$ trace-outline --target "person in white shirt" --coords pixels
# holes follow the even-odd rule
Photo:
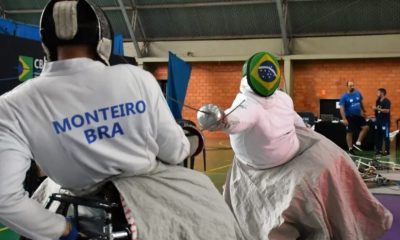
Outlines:
[[[145,239],[155,239],[140,233],[142,225],[144,230],[149,224],[152,228],[151,234],[161,234],[167,239],[179,239],[177,234],[201,236],[197,239],[236,239],[235,231],[236,223],[234,217],[209,179],[200,174],[181,167],[169,167],[159,162],[175,165],[183,161],[189,154],[189,142],[180,126],[175,122],[156,80],[150,73],[131,65],[107,66],[112,50],[112,30],[106,17],[102,10],[90,1],[57,1],[51,0],[43,11],[40,25],[43,44],[48,60],[40,76],[21,85],[0,97],[0,221],[22,235],[34,239],[74,239],[71,223],[62,216],[49,211],[29,197],[23,188],[23,182],[30,163],[30,159],[34,159],[43,171],[53,180],[64,188],[72,190],[83,190],[117,176],[129,176],[124,180],[117,180],[116,186],[129,205],[131,188],[122,186],[125,180],[134,182],[135,176],[143,186],[164,182],[174,186],[166,190],[160,189],[147,194],[145,186],[140,201],[147,196],[155,203],[161,203],[160,209],[167,209],[172,204],[181,215],[175,217],[186,218],[179,222],[169,221],[167,213],[158,217],[163,224],[148,222],[138,226],[138,237]],[[191,197],[189,203],[169,202],[162,199],[180,194],[176,199],[185,199],[186,194]],[[156,170],[167,176],[153,183],[148,183]],[[151,206],[139,206],[140,210],[132,215],[140,216],[142,208],[151,213]],[[146,222],[157,218],[157,213],[147,217],[142,215]],[[176,172],[174,176],[170,176],[169,168]],[[199,226],[192,226],[191,221],[195,221]],[[187,185],[179,189],[182,182]],[[163,232],[157,233],[162,226]],[[203,197],[209,199],[200,202]],[[159,171],[161,165],[164,170]],[[144,175],[148,178],[139,178]],[[214,201],[211,205],[208,200]],[[215,227],[209,228],[212,223]]]
[[[198,121],[203,128],[213,131],[221,130],[228,133],[235,156],[233,160],[232,167],[228,173],[223,193],[226,201],[234,213],[246,239],[377,239],[390,228],[393,219],[391,213],[380,204],[368,190],[353,162],[346,153],[328,139],[306,127],[299,115],[293,110],[293,103],[290,97],[278,89],[280,78],[279,64],[272,54],[265,52],[255,53],[245,64],[239,92],[230,108],[224,111],[216,105],[210,104],[203,106],[198,114]]]

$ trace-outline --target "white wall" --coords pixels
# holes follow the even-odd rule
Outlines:
[[[325,37],[303,38],[298,38],[293,41],[293,46],[294,54],[377,54],[400,53],[400,34],[396,35],[380,35],[337,37]]]
[[[354,36],[328,37],[309,37],[292,39],[290,43],[291,55],[283,57],[297,60],[306,59],[352,58],[371,58],[400,57],[400,33],[393,35],[376,35]],[[167,61],[168,51],[173,52],[187,61],[241,61],[246,59],[254,53],[258,51],[267,50],[281,57],[283,52],[281,39],[252,39],[250,40],[219,40],[197,41],[174,41],[152,42],[149,46],[149,53],[148,57],[136,59],[140,62],[163,62]],[[125,54],[129,56],[137,56],[132,43],[126,42],[124,45]]]

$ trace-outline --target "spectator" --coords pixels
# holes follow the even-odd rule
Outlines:
[[[376,135],[375,145],[376,155],[390,155],[390,141],[389,137],[390,133],[390,112],[391,104],[390,100],[386,96],[386,89],[380,87],[377,92],[377,98],[376,103],[373,109],[375,111],[376,123],[375,127]],[[382,151],[382,146],[383,140],[385,143],[385,149],[386,150]]]
[[[363,139],[364,139],[369,129],[365,119],[365,109],[362,102],[363,98],[359,91],[355,90],[353,81],[347,82],[348,91],[341,96],[340,101],[340,112],[343,122],[346,127],[346,140],[350,154],[354,154],[354,149],[362,151],[361,147]],[[355,144],[353,144],[353,132],[358,129],[361,128],[361,130],[357,140]]]

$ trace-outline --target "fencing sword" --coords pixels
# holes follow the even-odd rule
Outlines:
[[[166,96],[167,99],[172,100],[172,101],[181,105],[187,108],[195,111],[200,112],[207,114],[212,114],[211,112],[207,112],[196,108],[183,103],[169,96]]]
[[[183,103],[179,101],[178,100],[166,95],[166,98],[187,108],[193,110],[197,112],[203,113],[207,115],[219,115],[215,112],[211,111],[205,111],[201,109],[198,109],[189,105]],[[228,116],[238,109],[246,100],[245,99],[243,100],[229,112],[227,114],[223,114],[222,112],[222,117],[219,119],[214,119],[216,120],[215,124],[223,120]],[[204,128],[200,130],[203,131],[207,129],[208,128]],[[218,108],[218,106],[214,105],[215,106]],[[211,126],[214,125],[213,123]],[[200,125],[202,125],[201,123]]]
[[[165,95],[165,98],[170,100],[182,106],[194,111],[203,113],[209,115],[213,114],[213,113],[208,111],[204,111],[200,109],[193,107],[189,105],[185,104],[182,102],[174,98],[167,95]],[[246,101],[244,99],[242,102],[228,113],[224,115],[221,119],[222,120],[232,113],[240,106]],[[123,61],[128,64],[130,64],[126,59],[121,56],[117,56]]]
[[[187,108],[195,111],[200,112],[207,114],[212,114],[212,113],[204,111],[201,110],[191,106],[185,104],[181,102],[176,99],[169,96],[165,95],[166,99],[168,99]],[[126,60],[126,59],[121,56],[118,55],[119,58],[127,64],[132,64],[130,63]]]
[[[212,114],[212,112],[202,111],[204,110],[199,109],[183,103],[169,96],[166,96],[166,98],[187,108],[195,111],[200,112],[207,114]],[[245,98],[244,100],[228,113],[224,115],[223,119],[225,118],[232,113],[246,101]]]
[[[228,113],[224,115],[226,116],[223,117],[223,119],[230,115],[232,113],[246,101],[246,99],[244,99],[240,102],[242,103],[240,103]]]
[[[204,111],[200,109],[199,109],[183,103],[184,102],[181,102],[176,99],[169,96],[165,95],[166,99],[168,99],[189,109],[193,110],[197,112],[201,112],[209,115],[214,113],[211,112]],[[223,117],[224,118],[230,114],[238,108],[245,100],[244,100],[230,112]],[[119,58],[127,64],[131,64],[126,59],[121,56],[118,55]]]

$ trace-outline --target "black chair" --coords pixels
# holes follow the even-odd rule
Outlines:
[[[193,169],[194,165],[195,157],[202,152],[203,152],[204,171],[206,171],[206,156],[204,144],[204,139],[202,134],[201,131],[196,128],[192,126],[186,126],[182,128],[185,132],[185,134],[188,138],[192,145],[194,141],[198,145],[196,146],[191,146],[191,148],[195,147],[195,149],[191,151],[193,152],[191,156],[190,157],[190,168]]]
[[[344,124],[340,122],[322,121],[315,124],[315,131],[321,134],[329,139],[344,150],[349,150],[346,142],[346,128]],[[371,130],[369,130],[363,142],[363,150],[373,150],[374,146],[375,132]],[[354,131],[353,139],[357,139],[360,131],[359,129]],[[367,123],[370,129],[373,129],[374,123],[367,119]]]
[[[181,126],[185,133],[191,143],[191,148],[196,147],[190,152],[193,152],[191,156],[189,157],[190,161],[190,168],[194,170],[194,165],[195,157],[202,152],[203,152],[203,163],[204,171],[206,171],[206,157],[205,142],[204,137],[201,131],[197,128],[195,123],[194,122],[190,120],[182,119],[183,120],[178,120],[177,123]],[[188,159],[186,159],[183,164],[184,164],[184,167],[188,167]],[[197,143],[195,147],[193,143]]]

